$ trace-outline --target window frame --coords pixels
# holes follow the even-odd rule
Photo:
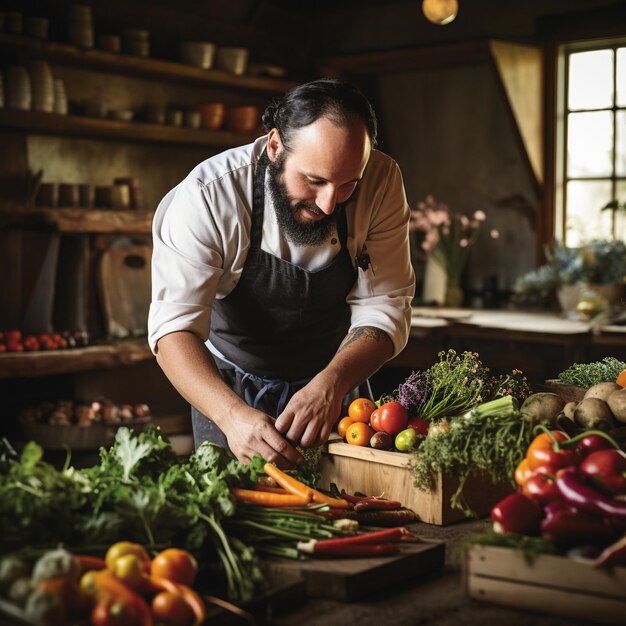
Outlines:
[[[626,37],[562,43],[556,47],[554,69],[554,113],[552,117],[554,125],[554,180],[551,234],[548,240],[556,238],[566,243],[566,226],[567,182],[572,181],[609,181],[611,186],[611,200],[617,199],[617,187],[619,183],[626,184],[626,175],[618,175],[616,166],[617,152],[617,129],[616,120],[618,111],[626,111],[626,106],[617,106],[617,49],[626,47]],[[607,176],[567,176],[568,157],[567,143],[568,129],[568,114],[586,111],[609,111],[612,116],[614,132],[611,158],[612,174]],[[569,87],[569,56],[574,53],[607,49],[613,50],[613,74],[614,92],[611,106],[597,109],[579,109],[569,108],[567,100]],[[613,212],[611,228],[614,237],[616,233],[616,216]]]

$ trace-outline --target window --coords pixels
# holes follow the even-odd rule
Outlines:
[[[598,47],[564,46],[560,52],[559,74],[560,80],[558,108],[561,114],[557,124],[557,161],[556,236],[569,247],[574,247],[593,238],[626,238],[626,211],[601,210],[610,202],[626,203],[626,41]]]

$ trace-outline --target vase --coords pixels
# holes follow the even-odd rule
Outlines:
[[[464,296],[463,290],[458,282],[453,280],[448,282],[446,289],[445,296],[445,306],[453,308],[459,308],[463,304]]]
[[[422,296],[423,302],[435,302],[439,305],[443,305],[445,301],[446,291],[447,277],[445,269],[432,257],[428,257],[425,264]]]

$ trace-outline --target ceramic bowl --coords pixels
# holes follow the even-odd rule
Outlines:
[[[216,48],[215,44],[208,42],[182,42],[179,47],[181,60],[187,64],[205,69],[210,69],[213,64]]]
[[[242,133],[251,133],[260,127],[261,118],[260,111],[258,107],[250,105],[251,106],[244,106],[230,107],[226,112],[226,128],[229,130]]]
[[[231,47],[221,47],[217,49],[215,61],[216,67],[227,72],[239,75],[244,74],[246,70],[249,54],[249,50],[245,48]]]
[[[211,103],[199,105],[195,108],[201,115],[201,127],[212,130],[217,130],[221,128],[224,122],[226,113],[226,106],[222,103]]]

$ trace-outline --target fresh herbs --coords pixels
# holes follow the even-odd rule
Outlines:
[[[473,515],[471,510],[463,498],[463,488],[466,480],[471,474],[489,476],[494,483],[511,482],[515,470],[532,438],[532,427],[510,403],[496,410],[474,410],[465,417],[449,418],[447,431],[439,429],[429,433],[415,453],[410,466],[414,479],[415,486],[421,489],[432,488],[433,479],[436,472],[459,477],[459,487],[451,498],[451,507],[463,510],[467,516]]]
[[[519,535],[512,533],[497,533],[492,529],[488,529],[485,533],[476,536],[470,537],[463,542],[463,546],[468,547],[475,545],[502,547],[515,549],[521,551],[525,560],[530,564],[541,554],[557,554],[556,546],[551,542],[538,536]]]
[[[417,416],[421,415],[422,408],[431,390],[430,378],[427,372],[418,371],[414,371],[399,387],[396,392],[397,401],[406,409],[409,415]]]
[[[598,383],[605,382],[614,382],[619,374],[626,368],[626,363],[613,357],[606,357],[601,361],[585,364],[574,364],[557,376],[560,383],[578,386],[584,388],[588,388]]]
[[[167,441],[156,428],[137,435],[125,427],[117,430],[115,444],[108,450],[101,450],[101,464],[87,469],[66,468],[59,470],[44,462],[41,447],[32,442],[27,444],[18,459],[4,458],[0,470],[0,553],[10,552],[26,545],[34,547],[51,547],[63,542],[82,552],[101,550],[121,537],[150,547],[176,545],[188,549],[199,556],[205,567],[220,566],[229,598],[241,601],[250,599],[263,578],[255,552],[240,541],[233,541],[223,529],[223,520],[233,517],[237,510],[230,489],[235,486],[252,486],[262,471],[263,460],[258,456],[249,464],[241,464],[225,449],[205,442],[184,464],[179,462]]]

